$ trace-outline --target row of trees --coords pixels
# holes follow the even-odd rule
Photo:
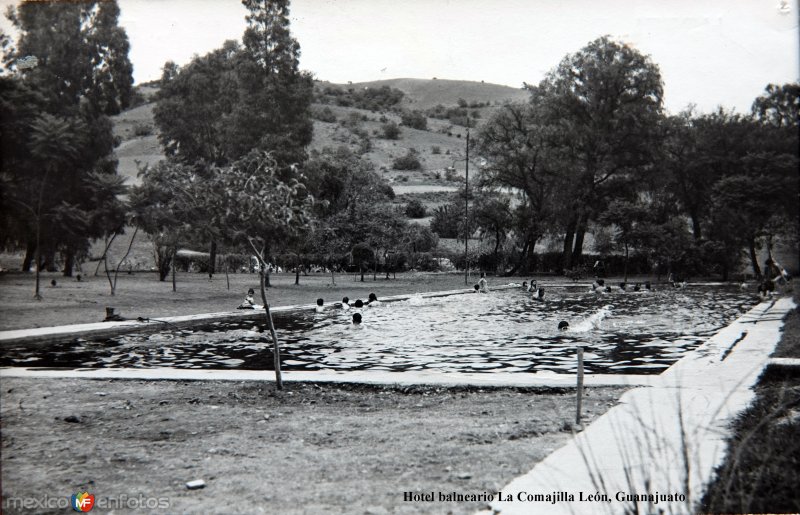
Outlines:
[[[425,252],[436,246],[436,233],[406,221],[385,205],[394,195],[368,162],[343,148],[305,153],[311,138],[312,77],[298,70],[299,46],[289,33],[287,0],[245,0],[248,25],[241,44],[231,41],[182,67],[166,63],[154,116],[168,160],[141,172],[142,185],[131,191],[129,206],[122,201],[123,183],[115,173],[110,116],[131,103],[130,70],[125,32],[115,25],[119,12],[115,2],[23,3],[10,17],[21,33],[17,46],[5,49],[5,64],[16,75],[0,78],[3,140],[3,245],[27,248],[25,269],[38,262],[37,271],[59,251],[66,257],[65,274],[91,239],[119,234],[128,223],[141,228],[153,238],[162,281],[179,246],[208,247],[212,275],[217,249],[289,255],[327,255],[331,264],[351,252],[358,263],[385,261],[397,252]],[[581,264],[586,233],[593,232],[598,251],[645,253],[654,265],[684,273],[719,271],[726,276],[746,249],[756,275],[760,274],[756,253],[761,244],[797,231],[797,85],[770,86],[748,117],[724,111],[698,116],[689,111],[669,118],[662,110],[663,87],[657,65],[630,47],[603,37],[564,59],[538,86],[530,86],[530,103],[504,105],[480,130],[473,150],[486,159],[478,186],[434,213],[433,229],[441,237],[464,237],[478,232],[493,242],[493,263],[512,273],[530,265],[535,244],[546,237],[562,239],[562,270]],[[234,195],[242,188],[261,197],[259,205]],[[462,219],[465,195],[472,205],[469,220]],[[502,265],[501,253],[515,258],[511,266]]]
[[[663,86],[657,65],[634,49],[604,36],[566,58],[536,86],[526,86],[531,94],[530,103],[506,105],[482,127],[475,148],[488,161],[479,184],[485,189],[515,192],[516,203],[496,206],[516,243],[518,259],[512,272],[526,266],[535,244],[546,236],[563,238],[562,270],[581,265],[586,233],[592,229],[600,251],[644,252],[654,267],[683,274],[719,272],[725,279],[747,249],[755,276],[761,275],[756,252],[762,243],[769,245],[774,237],[796,238],[798,213],[798,84],[771,86],[755,101],[751,115],[741,115],[720,109],[712,114],[696,115],[690,109],[676,116],[666,116],[662,109]],[[508,235],[497,232],[497,244]]]

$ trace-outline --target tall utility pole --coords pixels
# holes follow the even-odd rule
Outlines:
[[[468,191],[469,169],[469,136],[470,138],[469,128],[470,124],[468,114],[467,115],[466,148],[465,187],[465,285],[469,285],[468,276],[469,272],[468,253],[469,226],[468,219],[468,206],[469,198]]]

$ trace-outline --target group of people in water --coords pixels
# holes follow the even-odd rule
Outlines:
[[[375,307],[381,304],[375,293],[370,293],[366,301],[358,299],[351,304],[349,297],[344,296],[340,304],[342,310],[347,311],[351,309],[360,310],[366,307]],[[250,287],[244,300],[236,309],[259,309],[263,307],[255,303],[254,296],[254,289]],[[362,322],[362,315],[359,310],[352,314],[352,322],[353,326],[359,326]],[[316,301],[315,311],[319,313],[324,312],[324,299],[319,297]]]
[[[786,285],[791,279],[788,273],[770,257],[766,264],[766,276],[759,286],[759,295],[763,298],[770,296],[775,290],[776,285]],[[631,285],[625,282],[621,282],[615,287],[605,284],[604,279],[596,278],[591,285],[591,291],[597,294],[611,293],[634,292],[648,292],[653,289],[650,281],[636,282]],[[366,301],[358,299],[351,303],[347,296],[342,299],[340,306],[343,311],[356,310],[352,315],[352,327],[361,328],[362,318],[361,309],[368,307],[374,307],[381,304],[375,293],[370,293]],[[524,280],[521,285],[524,291],[531,294],[531,299],[535,301],[545,301],[545,289],[539,286],[535,279],[529,282]],[[237,309],[259,309],[262,307],[256,304],[254,298],[254,289],[250,287],[243,302],[239,305]],[[489,288],[486,276],[482,271],[479,281],[474,286],[474,292],[479,293],[489,293]],[[667,281],[671,288],[681,289],[686,287],[686,281],[671,274]],[[570,329],[568,321],[560,321],[557,326],[559,331],[566,331]],[[316,311],[321,313],[324,309],[324,301],[321,297],[316,300]],[[602,308],[605,316],[610,306]],[[743,282],[742,287],[747,287]]]

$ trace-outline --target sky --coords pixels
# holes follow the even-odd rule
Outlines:
[[[660,67],[665,89],[665,108],[675,114],[693,103],[699,112],[710,112],[718,106],[749,113],[750,105],[768,83],[794,82],[800,78],[800,41],[798,37],[798,0],[295,0],[291,1],[291,32],[301,45],[301,68],[313,73],[317,79],[340,83],[397,78],[430,78],[483,81],[516,87],[538,83],[564,56],[577,51],[596,38],[607,34],[647,54]],[[159,78],[162,65],[168,60],[183,64],[218,47],[227,39],[242,39],[246,11],[238,0],[118,0],[121,10],[120,23],[126,30],[132,46],[130,54],[136,83]]]

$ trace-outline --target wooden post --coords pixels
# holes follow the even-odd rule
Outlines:
[[[260,288],[269,330],[271,334],[273,342],[273,350],[274,358],[273,362],[275,371],[276,389],[283,390],[280,357],[280,348],[269,305],[266,298],[264,263],[262,259],[262,269],[260,275]]]
[[[578,368],[577,381],[577,398],[576,421],[576,430],[582,430],[581,419],[582,399],[584,376],[583,353],[583,347],[580,345],[577,349]]]

